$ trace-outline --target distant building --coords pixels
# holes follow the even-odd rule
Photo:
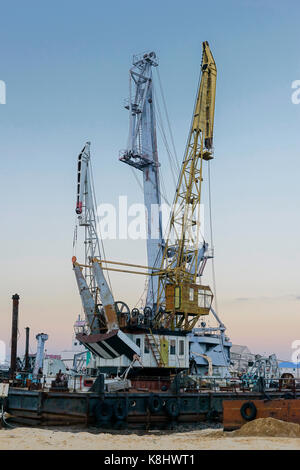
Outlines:
[[[300,378],[300,363],[296,363],[285,361],[281,361],[283,362],[279,362],[280,375],[282,375],[284,373],[289,373],[293,375],[293,377],[298,378]]]
[[[242,372],[246,372],[250,364],[252,364],[255,360],[255,355],[251,353],[251,352],[247,346],[243,345],[233,345],[232,344],[230,353],[231,361],[234,370]]]

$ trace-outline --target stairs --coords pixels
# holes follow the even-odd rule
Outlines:
[[[149,346],[150,349],[154,357],[158,367],[162,367],[165,366],[160,350],[160,346],[158,345],[152,332],[150,328],[150,334],[145,334],[145,340]]]

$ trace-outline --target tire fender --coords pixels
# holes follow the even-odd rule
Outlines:
[[[126,419],[128,414],[128,408],[126,400],[121,398],[115,401],[113,406],[114,414],[115,418],[119,421],[122,421]]]
[[[100,422],[104,422],[106,423],[110,421],[112,417],[113,413],[113,407],[111,402],[107,400],[105,400],[97,402],[94,408],[94,415],[96,419],[97,423]]]
[[[166,411],[169,416],[173,418],[177,418],[179,416],[180,412],[180,410],[178,402],[175,398],[170,398],[172,399],[168,399],[165,406],[166,406]]]
[[[151,394],[148,401],[148,407],[152,414],[153,413],[157,413],[161,411],[162,409],[163,404],[161,399],[159,395]]]
[[[250,402],[246,402],[241,406],[240,411],[242,417],[247,421],[251,421],[255,419],[257,414],[257,409],[254,403],[249,401]]]

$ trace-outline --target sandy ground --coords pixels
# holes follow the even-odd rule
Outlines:
[[[186,432],[173,432],[167,433],[151,432],[140,435],[133,433],[111,434],[107,432],[92,433],[84,431],[65,431],[50,429],[28,428],[22,427],[11,429],[0,430],[0,449],[14,450],[16,449],[33,450],[44,449],[50,450],[61,449],[74,449],[83,450],[92,449],[115,450],[189,450],[206,449],[210,450],[243,449],[261,450],[282,449],[300,449],[300,425],[286,423],[270,418],[262,420],[256,420],[244,426],[238,431],[225,433],[220,429],[205,429]]]

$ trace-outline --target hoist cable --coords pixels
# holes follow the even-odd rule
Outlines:
[[[210,161],[208,161],[208,181],[209,203],[209,211],[210,231],[210,235],[211,247],[213,251],[214,249],[213,226],[212,219],[212,208],[211,185],[211,178],[210,165]],[[214,258],[214,254],[213,252],[212,263],[212,275],[213,283],[214,299],[215,309],[218,316],[219,317],[217,297],[216,282],[215,269]],[[220,344],[224,361],[224,366],[228,366],[228,357],[225,353],[224,338],[224,332],[220,331]]]
[[[130,168],[135,179],[138,185],[142,192],[143,193],[144,193],[144,189],[142,184],[138,178],[134,170],[130,165]],[[169,203],[167,199],[165,194],[163,194],[159,187],[158,190],[159,194],[164,201],[169,205]],[[151,180],[150,180],[152,183],[154,188],[156,189],[155,186],[156,186],[154,182]]]
[[[208,179],[209,211],[210,230],[210,234],[211,248],[213,250],[212,265],[212,274],[213,282],[214,296],[214,300],[216,312],[218,315],[218,305],[217,300],[216,281],[215,273],[214,256],[214,244],[213,233],[212,212],[212,208],[211,187],[211,178],[210,165],[210,161],[208,161]]]
[[[168,127],[169,132],[173,148],[175,159],[174,158],[177,167],[177,171],[181,170],[180,169],[180,165],[179,163],[174,140],[168,112],[164,93],[161,80],[160,73],[158,68],[156,68],[158,78],[159,86],[162,98],[164,109],[166,116]]]
[[[156,96],[156,93],[154,93],[155,97],[155,104],[158,105],[155,108],[155,115],[159,130],[161,134],[163,142],[165,146],[167,153],[170,167],[175,187],[176,187],[176,177],[174,169],[174,167],[178,167],[177,163],[171,152],[169,147],[167,137],[164,128],[163,121],[160,109],[159,103]],[[156,113],[156,108],[157,107],[157,111]]]

